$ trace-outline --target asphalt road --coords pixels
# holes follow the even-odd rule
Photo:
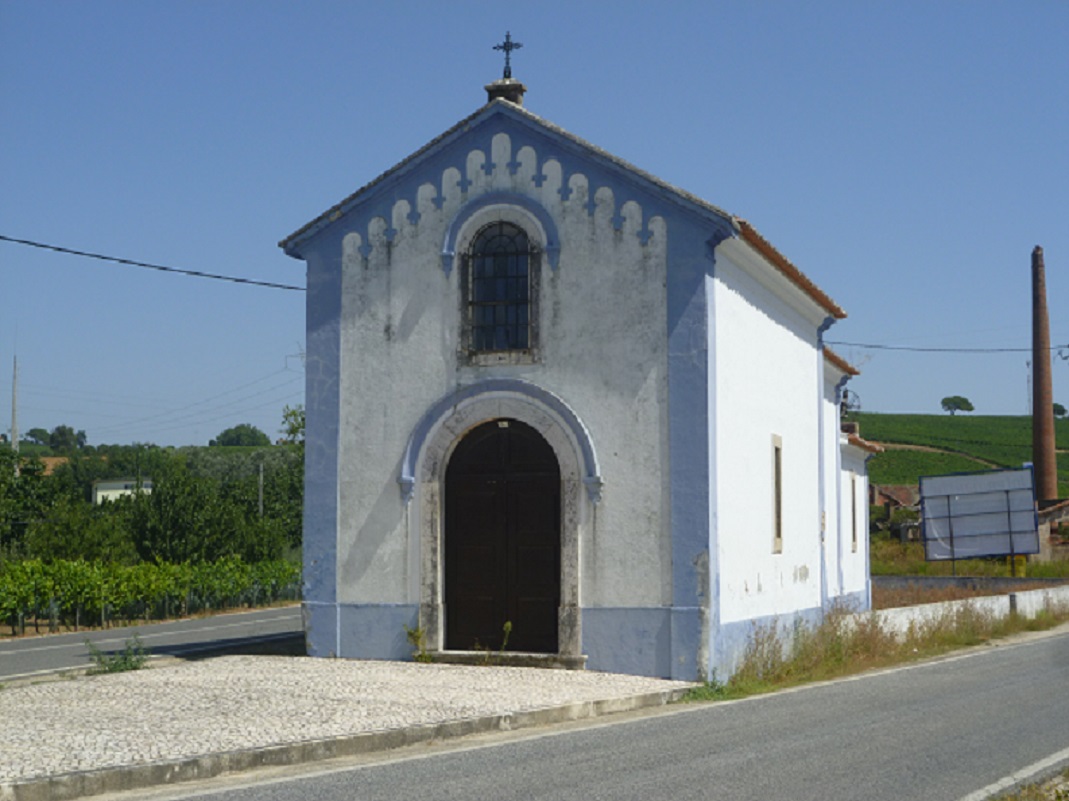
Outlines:
[[[656,799],[738,801],[785,799],[792,801],[976,801],[978,791],[1057,752],[1060,762],[1069,761],[1069,631],[1025,643],[988,648],[943,661],[737,702],[670,708],[658,714],[625,721],[551,729],[532,734],[508,733],[488,739],[412,749],[365,760],[360,766],[302,766],[284,774],[232,777],[193,787],[143,791],[136,797],[225,801],[351,801],[355,799],[510,799],[652,801]]]
[[[86,668],[92,664],[86,643],[87,639],[104,653],[120,652],[135,634],[152,655],[184,656],[209,651],[226,651],[261,643],[283,641],[301,636],[301,617],[299,605],[216,615],[208,617],[169,622],[63,634],[47,635],[0,641],[0,682],[63,670]]]

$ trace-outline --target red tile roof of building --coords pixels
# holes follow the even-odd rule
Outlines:
[[[842,372],[853,377],[859,375],[859,370],[851,365],[829,348],[826,345],[823,350],[824,357]]]
[[[820,306],[837,319],[843,319],[847,316],[846,312],[772,245],[748,222],[740,218],[735,218],[742,239],[757,251],[806,294]]]
[[[882,453],[884,448],[873,442],[866,440],[855,434],[848,434],[848,442],[852,445],[873,454]]]

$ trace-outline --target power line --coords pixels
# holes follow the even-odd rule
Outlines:
[[[0,240],[55,252],[150,269],[166,272],[256,286],[297,291],[305,291],[304,287],[261,281],[250,279],[202,272],[137,261],[95,253],[76,250],[59,246],[10,237],[0,234]]]
[[[855,347],[864,349],[898,351],[936,353],[1017,353],[1021,352],[1032,353],[1033,348],[944,348],[900,346],[865,343],[858,343],[835,341],[829,341],[825,344],[846,347]],[[1048,350],[1057,351],[1069,348],[1069,344],[1051,346]]]
[[[284,374],[295,372],[284,369],[234,388],[181,407],[166,410],[143,417],[103,426],[94,431],[94,436],[107,435],[130,428],[143,428],[147,425],[162,430],[168,430],[199,422],[207,422],[218,418],[203,419],[204,415],[213,414],[229,408],[222,416],[240,414],[250,409],[241,405],[250,400],[257,399],[267,393],[277,391],[305,379],[302,375],[248,395],[203,408],[208,404]],[[290,393],[287,398],[296,393]]]

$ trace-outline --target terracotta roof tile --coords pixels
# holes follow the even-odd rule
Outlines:
[[[848,442],[852,445],[873,454],[882,453],[884,448],[873,442],[866,440],[855,434],[848,434]]]
[[[843,319],[847,316],[846,312],[763,237],[756,230],[750,223],[740,218],[735,218],[742,239],[748,243],[790,280],[819,305],[837,319]]]
[[[856,376],[860,374],[858,369],[852,366],[841,357],[825,345],[823,351],[824,357],[842,372],[851,376]]]

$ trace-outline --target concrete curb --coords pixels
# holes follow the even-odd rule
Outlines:
[[[507,731],[592,718],[667,704],[681,699],[687,692],[686,688],[464,719],[406,728],[366,732],[325,739],[267,746],[152,763],[75,772],[25,781],[0,784],[0,801],[61,801],[106,793],[112,793],[202,779],[269,766],[285,766],[384,751],[421,743],[496,731]]]

